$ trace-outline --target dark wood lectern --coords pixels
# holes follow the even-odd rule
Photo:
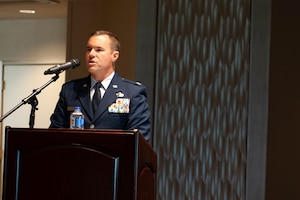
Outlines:
[[[156,154],[148,143],[138,131],[91,130],[53,129],[30,129],[6,127],[5,138],[3,190],[3,200],[97,200],[130,200],[141,199],[139,200],[155,199],[156,193],[156,183],[157,161]]]

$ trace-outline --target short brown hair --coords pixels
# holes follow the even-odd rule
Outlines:
[[[94,36],[103,35],[108,35],[111,41],[111,46],[112,50],[117,51],[121,52],[120,51],[120,47],[121,48],[120,42],[117,36],[110,32],[105,30],[98,30],[96,31],[92,33],[91,33],[90,37]]]

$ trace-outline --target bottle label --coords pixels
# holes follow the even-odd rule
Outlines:
[[[70,128],[75,129],[84,129],[84,118],[80,116],[75,116],[77,117],[71,117],[70,122]]]
[[[76,117],[78,118],[75,118],[75,125],[74,123],[75,127],[79,128],[83,128],[84,126],[84,119],[80,117]]]

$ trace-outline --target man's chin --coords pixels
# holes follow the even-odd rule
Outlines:
[[[97,65],[95,64],[87,64],[87,70],[89,71],[93,71],[97,70]]]

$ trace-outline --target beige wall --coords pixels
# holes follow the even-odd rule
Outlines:
[[[65,62],[66,52],[66,19],[62,18],[57,19],[40,19],[38,20],[32,19],[0,20],[0,60],[4,60],[4,64],[12,63],[13,64],[43,64],[60,63]]]

